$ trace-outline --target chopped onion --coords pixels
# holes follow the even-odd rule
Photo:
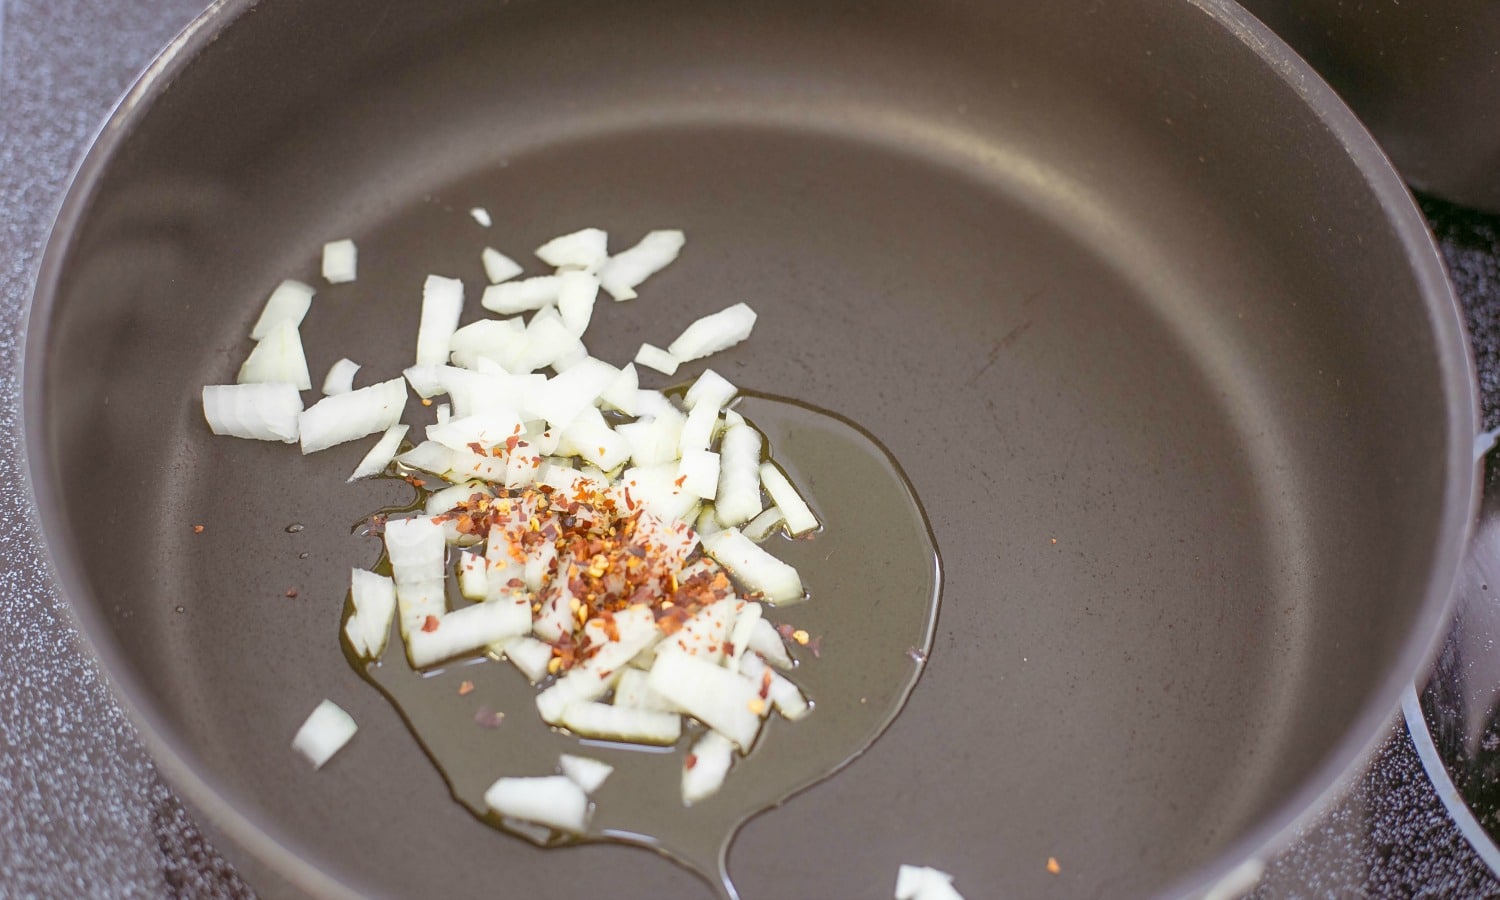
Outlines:
[[[803,498],[775,463],[766,462],[761,465],[759,470],[760,480],[771,500],[784,514],[788,532],[794,537],[815,530],[819,527],[819,521]]]
[[[785,522],[785,516],[779,507],[771,506],[741,528],[742,533],[749,539],[757,543],[761,543],[769,537],[771,533]]]
[[[373,659],[382,655],[388,643],[390,629],[396,610],[395,586],[390,578],[357,568],[351,570],[351,601],[355,611],[351,619],[357,618],[360,624],[361,642],[365,655]]]
[[[544,367],[551,366],[560,371],[567,366],[567,361],[575,361],[588,356],[587,351],[580,339],[563,324],[559,314],[554,307],[549,307],[533,317],[526,330],[526,344],[524,350],[506,366],[509,370],[519,373],[528,373]]]
[[[610,427],[595,407],[585,407],[561,434],[557,450],[560,455],[577,456],[605,471],[610,471],[623,464],[630,458],[630,446],[620,434]]]
[[[618,301],[634,299],[637,295],[634,288],[675,260],[686,241],[682,230],[657,230],[648,233],[638,244],[610,258],[599,271],[601,285]]]
[[[322,274],[325,280],[332,284],[346,283],[355,281],[357,272],[357,247],[352,239],[343,239],[325,243],[323,248],[322,263]]]
[[[492,410],[486,413],[466,415],[460,418],[450,418],[447,422],[428,426],[425,433],[428,439],[457,451],[473,450],[472,445],[478,445],[486,450],[504,443],[522,432],[522,420],[518,414],[509,410]]]
[[[463,306],[464,288],[461,280],[430,274],[424,282],[422,307],[417,340],[416,365],[442,365],[448,362],[451,340],[457,329]]]
[[[962,896],[952,885],[952,876],[937,869],[902,864],[899,868],[894,894],[895,900],[963,900]]]
[[[613,685],[612,677],[636,655],[661,637],[650,608],[644,605],[635,605],[613,616],[619,638],[609,640],[601,627],[592,628],[592,645],[598,647],[597,651],[537,696],[537,705],[544,721],[557,725],[564,710],[571,702],[594,700],[604,695]],[[561,589],[554,585],[559,600],[566,589],[565,583]],[[566,575],[560,568],[559,579],[566,582]],[[571,607],[563,605],[564,614],[571,614]]]
[[[361,366],[347,358],[342,358],[331,366],[322,384],[321,391],[325,396],[347,393],[353,390],[353,379]]]
[[[547,667],[553,655],[553,648],[548,644],[529,636],[521,636],[504,641],[501,646],[506,657],[534,684],[539,682],[547,676]]]
[[[685,492],[693,496],[707,500],[713,500],[717,492],[720,470],[720,455],[713,451],[701,450],[685,451],[679,463],[679,476],[682,480],[681,488]]]
[[[714,429],[718,420],[718,406],[705,401],[692,408],[685,418],[679,440],[679,451],[681,455],[707,450],[711,443]],[[717,471],[714,478],[717,480]]]
[[[670,746],[681,737],[681,716],[676,713],[613,706],[596,702],[576,702],[569,705],[562,714],[560,724],[580,736],[598,739],[651,745]]]
[[[315,292],[313,288],[301,282],[289,279],[277,286],[269,297],[260,316],[251,330],[250,336],[252,340],[258,341],[265,337],[273,327],[283,321],[289,321],[295,326],[299,327],[309,308]]]
[[[396,457],[396,462],[404,466],[444,476],[453,470],[453,450],[434,441],[424,441],[412,449]]]
[[[720,409],[734,397],[738,390],[733,384],[711,369],[705,369],[684,395],[684,406],[690,410],[695,410],[701,405],[710,405],[716,410]]]
[[[407,394],[405,382],[397,378],[344,394],[327,397],[300,413],[298,425],[303,455],[388,429],[399,421],[404,410]]]
[[[634,505],[643,507],[657,517],[669,521],[682,520],[697,502],[697,498],[677,485],[678,467],[676,463],[667,463],[658,465],[627,468],[620,477],[619,484],[629,489]]]
[[[458,582],[461,595],[467,599],[478,602],[484,600],[488,592],[487,563],[484,555],[468,550],[460,551],[458,570]]]
[[[790,605],[804,600],[804,590],[797,570],[768,553],[736,529],[728,528],[704,539],[705,551],[728,570],[732,576],[751,593],[758,593],[777,605]]]
[[[692,361],[721,351],[737,344],[749,337],[756,319],[756,313],[746,304],[738,303],[719,312],[700,318],[689,325],[679,337],[668,346],[667,351],[678,362]]]
[[[482,250],[481,257],[482,262],[488,281],[492,284],[497,284],[515,277],[523,272],[523,267],[511,258],[491,247],[486,247]]]
[[[620,372],[608,363],[590,357],[550,379],[528,397],[526,409],[532,417],[545,420],[555,428],[566,429],[585,409],[595,406],[601,393],[618,378]]]
[[[490,644],[526,634],[532,628],[530,604],[523,598],[488,601],[461,608],[438,616],[436,627],[427,627],[430,622],[421,627],[409,630],[406,636],[407,655],[414,668],[424,668],[457,656],[478,650]]]
[[[250,439],[296,443],[299,437],[299,417],[303,410],[301,398],[296,387],[286,383],[263,384],[211,385],[203,387],[202,396],[205,417],[213,433]]]
[[[648,675],[646,671],[636,668],[626,668],[619,676],[614,688],[613,706],[677,713],[681,713],[672,703],[651,689],[647,683]]]
[[[729,738],[742,750],[749,751],[761,726],[760,712],[764,707],[755,687],[747,679],[716,664],[685,653],[658,654],[649,674],[647,684],[659,694],[690,715]]]
[[[588,328],[596,301],[599,288],[598,278],[591,274],[581,271],[564,271],[559,276],[557,307],[563,323],[571,333],[578,337],[582,336]]]
[[[354,736],[357,730],[357,725],[349,714],[332,701],[325,699],[310,714],[294,736],[292,746],[312,763],[315,769],[320,768]]]
[[[572,780],[587,794],[592,794],[599,789],[615,768],[596,759],[562,753],[559,757],[559,767],[564,775]]]
[[[451,450],[452,470],[444,477],[451,481],[462,479],[473,478],[491,482],[504,482],[509,467],[506,459],[475,453],[469,450]]]
[[[724,648],[729,639],[736,606],[740,601],[734,598],[727,598],[707,605],[688,618],[677,631],[662,640],[656,651],[657,659],[668,653],[685,653],[703,661],[719,664],[724,660]]]
[[[450,341],[450,354],[454,364],[471,369],[477,368],[480,358],[487,358],[501,365],[521,352],[526,342],[525,326],[519,318],[504,319],[481,319],[460,328],[454,333]]]
[[[586,831],[588,819],[588,800],[584,791],[574,782],[564,775],[538,777],[501,777],[484,794],[486,806],[502,816],[527,821],[570,833],[581,834]]]
[[[407,425],[399,423],[388,428],[379,440],[370,449],[346,481],[351,482],[380,474],[388,467],[394,458],[409,428]]]
[[[600,395],[599,399],[604,405],[630,416],[638,416],[638,394],[639,384],[638,373],[634,363],[628,363]]]
[[[720,478],[715,501],[716,515],[720,524],[729,527],[741,525],[758,515],[762,509],[759,469],[762,445],[761,434],[747,423],[729,423],[720,441]]]
[[[766,663],[757,655],[752,653],[742,656],[738,670],[754,683],[768,684],[766,692],[767,697],[778,711],[789,721],[795,721],[805,717],[811,711],[811,707],[799,688],[789,680],[767,668]]]
[[[598,271],[608,259],[607,244],[608,236],[606,232],[597,228],[586,228],[579,231],[556,237],[535,250],[535,254],[544,262],[556,268],[581,269],[591,273]]]
[[[444,578],[445,544],[442,527],[430,517],[420,516],[401,519],[391,519],[386,522],[384,540],[394,579],[397,584],[438,581]]]
[[[726,667],[736,671],[740,670],[740,662],[749,646],[750,638],[758,623],[763,621],[761,604],[739,600],[738,605],[729,637],[730,652],[726,660]]]
[[[274,325],[252,350],[237,374],[237,383],[290,383],[299,390],[310,390],[311,379],[297,326],[289,320],[283,320]]]
[[[544,376],[537,374],[512,375],[506,372],[475,372],[449,366],[438,368],[435,376],[452,399],[455,415],[462,417],[485,413],[516,413],[524,408],[528,397],[545,383]]]
[[[653,466],[671,462],[677,459],[685,418],[674,410],[669,410],[665,414],[617,426],[615,430],[626,442],[629,447],[631,460],[638,466]]]
[[[635,363],[652,369],[668,376],[674,375],[680,365],[680,361],[668,352],[648,343],[643,343],[634,358]]]
[[[530,277],[519,281],[507,281],[487,287],[480,300],[483,308],[502,315],[510,315],[530,311],[538,310],[557,302],[562,280],[556,275]]]
[[[427,516],[436,516],[446,512],[469,500],[476,494],[493,497],[493,492],[488,485],[480,481],[468,481],[433,492],[427,496],[424,506],[424,511]]]
[[[720,733],[711,730],[705,733],[692,747],[685,758],[681,784],[683,804],[689,806],[702,801],[718,792],[726,777],[733,761],[734,744]]]
[[[487,228],[491,227],[492,223],[492,219],[488,211],[481,207],[475,207],[470,210],[471,217],[481,226]]]
[[[761,617],[753,626],[749,634],[747,648],[756,653],[773,665],[784,670],[793,670],[795,664],[787,649],[783,639],[771,622]]]

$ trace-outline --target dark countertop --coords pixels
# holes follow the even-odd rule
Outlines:
[[[8,626],[0,643],[0,896],[248,896],[251,891],[209,844],[145,754],[96,666],[81,652],[65,612],[45,571],[22,471],[18,378],[26,305],[49,226],[73,167],[113,104],[152,55],[201,9],[202,0],[131,0],[46,3],[41,0],[0,0],[0,383],[0,604]],[[1269,864],[1256,896],[1496,896],[1500,886],[1454,827],[1422,769],[1398,713],[1391,734],[1368,767]],[[1485,394],[1485,424],[1495,426],[1500,405],[1500,217],[1485,217],[1433,201],[1424,203],[1465,300]]]

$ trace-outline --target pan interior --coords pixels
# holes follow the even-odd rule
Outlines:
[[[1146,894],[1209,860],[1283,804],[1342,738],[1417,622],[1439,524],[1447,415],[1433,330],[1399,240],[1358,171],[1291,89],[1206,14],[1183,3],[997,10],[984,3],[851,10],[765,2],[733,5],[466,3],[356,15],[357,4],[262,2],[159,88],[94,184],[49,310],[40,412],[48,454],[34,463],[61,495],[60,556],[77,562],[90,635],[169,740],[257,826],[360,891],[414,896],[438,882],[453,896],[567,886],[571,895],[689,896],[703,885],[648,853],[611,846],[544,852],[483,828],[457,805],[394,713],[343,661],[336,636],[348,569],[371,561],[348,529],[363,514],[404,497],[400,484],[343,484],[365,441],[303,459],[291,448],[210,437],[200,415],[198,387],[232,380],[263,297],[285,276],[314,282],[323,241],[365,237],[355,286],[323,290],[303,329],[315,380],[341,355],[384,379],[410,363],[424,275],[460,275],[477,294],[484,245],[518,256],[559,232],[598,224],[621,245],[653,227],[687,231],[684,258],[590,330],[592,352],[621,364],[644,339],[662,345],[693,317],[743,299],[761,312],[753,340],[710,364],[737,384],[833,410],[866,427],[904,466],[929,516],[945,568],[944,603],[929,669],[891,731],[847,771],[749,824],[729,862],[744,896],[879,896],[899,862],[925,862],[1024,895]],[[336,697],[362,726],[355,744],[323,773],[308,772],[287,748],[298,723],[323,696]],[[467,211],[486,206],[496,224],[481,229]]]

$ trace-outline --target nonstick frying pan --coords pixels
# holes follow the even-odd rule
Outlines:
[[[478,279],[482,245],[518,251],[587,223],[627,236],[660,226],[686,229],[689,251],[616,326],[622,348],[737,299],[761,311],[753,341],[711,362],[737,384],[828,408],[862,425],[903,464],[929,519],[945,568],[935,647],[905,711],[855,764],[746,825],[728,860],[743,897],[886,896],[900,861],[943,867],[973,896],[1133,896],[1201,890],[1256,852],[1314,803],[1377,735],[1436,638],[1474,504],[1475,396],[1460,322],[1436,252],[1402,184],[1349,112],[1286,47],[1228,2],[923,3],[479,2],[400,4],[264,1],[219,3],[176,41],[125,99],[82,166],[43,262],[29,328],[25,386],[29,469],[57,574],[87,635],[169,777],[249,855],[308,892],[411,896],[707,896],[703,881],[646,851],[607,845],[545,852],[486,829],[461,809],[386,701],[356,677],[336,648],[347,567],[371,562],[347,529],[392,496],[390,483],[342,484],[365,447],[354,443],[303,459],[287,448],[210,437],[197,402],[198,386],[231,380],[264,295],[283,277],[314,279],[321,242],[346,235],[362,242],[361,302],[321,306],[305,334],[315,371],[357,347],[368,372],[393,374],[409,363],[420,277],[432,270]],[[290,755],[288,739],[314,703],[336,695],[362,725],[354,746],[319,774]],[[465,212],[479,204],[496,218],[483,232]]]

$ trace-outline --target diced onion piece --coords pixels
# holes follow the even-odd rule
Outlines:
[[[331,366],[322,384],[321,391],[325,396],[347,393],[353,390],[353,379],[361,366],[347,358],[342,358]]]
[[[598,271],[608,259],[607,245],[608,237],[607,232],[596,228],[586,228],[579,231],[557,237],[536,249],[535,253],[542,261],[555,268],[581,269],[591,273]]]
[[[551,578],[557,562],[557,552],[555,543],[548,541],[541,541],[527,552],[524,568],[523,580],[527,589],[533,592],[539,591]]]
[[[709,731],[695,742],[684,759],[684,766],[681,784],[683,803],[688,807],[717,793],[724,781],[733,762],[734,744],[717,731]]]
[[[312,763],[315,769],[320,768],[353,737],[357,730],[357,725],[349,714],[330,700],[324,699],[310,714],[294,736],[292,746]]]
[[[714,533],[724,528],[718,521],[715,508],[711,502],[703,505],[696,520],[694,527],[700,536]]]
[[[481,481],[468,481],[436,491],[427,496],[424,506],[424,511],[427,516],[435,516],[445,513],[459,505],[468,501],[476,494],[493,497],[493,491]]]
[[[394,579],[397,584],[438,581],[444,578],[444,560],[446,553],[442,526],[426,515],[408,518],[387,520],[385,527],[384,539]]]
[[[614,616],[619,639],[609,639],[600,626],[591,629],[592,645],[599,648],[595,653],[537,696],[537,705],[543,719],[551,724],[557,724],[565,708],[572,702],[594,700],[604,695],[613,684],[613,676],[635,656],[661,636],[650,608],[644,605],[635,605]],[[557,601],[572,595],[565,586],[554,586]],[[571,612],[571,606],[565,604],[561,607],[565,615]],[[566,573],[559,571],[559,579],[566,581]]]
[[[526,330],[526,344],[524,350],[508,363],[507,368],[517,373],[525,373],[549,366],[559,371],[567,367],[567,362],[579,360],[589,355],[580,339],[565,326],[555,308],[550,307],[533,317]]]
[[[296,325],[288,319],[275,324],[256,345],[240,368],[237,377],[237,383],[290,383],[299,390],[310,390],[311,380],[302,343]]]
[[[274,326],[283,321],[289,321],[295,326],[299,327],[309,308],[315,292],[313,288],[301,282],[288,279],[277,286],[269,297],[260,316],[251,330],[250,336],[252,340],[260,340],[266,336]]]
[[[555,274],[493,284],[486,288],[481,298],[481,307],[506,316],[530,311],[539,310],[556,302],[561,286],[560,278]]]
[[[626,668],[620,675],[615,684],[613,702],[615,706],[666,712],[680,712],[667,700],[651,689],[647,683],[647,672],[637,668]]]
[[[371,656],[369,649],[366,643],[361,622],[357,613],[351,613],[345,621],[343,631],[344,635],[355,655],[361,658],[367,658]]]
[[[491,227],[492,223],[492,219],[488,211],[481,207],[475,207],[470,210],[471,217],[481,226],[487,228]]]
[[[582,271],[564,271],[559,276],[557,307],[564,326],[577,337],[582,337],[589,325],[599,289],[599,282],[596,276]]]
[[[469,369],[477,368],[480,357],[488,358],[501,365],[521,352],[526,342],[524,324],[517,318],[504,319],[481,319],[460,328],[454,333],[450,341],[450,354],[454,364]]]
[[[785,516],[779,507],[771,506],[746,524],[741,527],[742,533],[748,538],[756,543],[760,543],[767,539],[771,533],[785,522]]]
[[[610,258],[599,271],[601,285],[618,301],[634,299],[637,295],[634,289],[649,277],[664,268],[676,259],[685,242],[685,236],[681,230],[655,230],[650,232],[636,245]]]
[[[767,697],[784,718],[790,721],[802,720],[811,710],[811,706],[799,688],[788,679],[768,669],[764,661],[754,653],[742,656],[738,670],[751,679],[752,683],[768,684]]]
[[[458,582],[461,595],[472,601],[483,601],[488,593],[487,562],[484,555],[468,550],[460,551],[458,569]]]
[[[463,306],[464,288],[461,280],[430,274],[423,284],[423,298],[415,361],[417,365],[443,365],[448,362],[451,340],[457,329]]]
[[[627,488],[629,492],[628,504],[633,509],[642,507],[657,517],[667,521],[683,520],[699,499],[677,486],[678,468],[677,463],[666,463],[661,465],[633,467],[625,470],[617,481],[622,498]]]
[[[701,405],[710,405],[716,410],[721,408],[733,398],[738,389],[726,379],[711,369],[706,369],[686,392],[683,399],[685,407],[690,410],[696,409]]]
[[[672,357],[680,362],[686,362],[702,358],[734,346],[749,337],[756,319],[756,314],[747,304],[739,303],[718,312],[701,318],[689,325],[679,337],[668,346],[667,351]]]
[[[322,276],[331,284],[349,283],[356,280],[357,272],[357,247],[352,239],[343,239],[325,243],[322,255]]]
[[[441,620],[447,610],[445,584],[441,577],[428,580],[396,581],[397,616],[399,630],[404,638],[428,625],[430,619]],[[444,534],[440,528],[439,535]]]
[[[559,767],[564,775],[572,780],[587,794],[594,794],[614,770],[613,766],[595,759],[569,754],[560,754],[559,759]]]
[[[684,653],[709,663],[720,664],[724,658],[724,647],[729,638],[735,613],[734,608],[740,601],[734,598],[727,598],[707,605],[688,618],[677,631],[664,638],[657,648],[657,659],[668,653]]]
[[[759,469],[762,447],[761,435],[756,429],[742,422],[728,425],[720,441],[720,469],[718,490],[715,499],[716,517],[721,524],[729,527],[741,525],[757,516],[762,509]]]
[[[443,476],[452,471],[454,451],[434,441],[424,441],[412,449],[396,457],[396,462],[405,466]]]
[[[895,900],[963,900],[962,896],[952,885],[952,876],[937,869],[902,864],[899,868],[894,894]]]
[[[761,604],[749,601],[737,600],[736,603],[741,605],[736,612],[729,638],[730,652],[725,662],[727,668],[740,671],[740,662],[749,646],[750,638],[757,625],[762,619],[762,609]]]
[[[819,520],[797,490],[778,466],[771,462],[764,462],[759,469],[760,480],[773,504],[780,509],[785,517],[788,532],[794,537],[819,528]]]
[[[391,425],[361,460],[347,480],[351,482],[380,474],[388,467],[394,458],[409,428],[406,424]]]
[[[561,434],[557,450],[562,455],[579,457],[605,471],[612,470],[628,461],[630,453],[629,444],[620,434],[610,427],[596,408],[588,407],[580,412]]]
[[[619,375],[619,371],[606,362],[589,357],[547,381],[527,398],[526,410],[531,417],[544,420],[559,429],[565,429],[586,409],[594,406],[602,392],[614,382]]]
[[[735,410],[729,409],[724,411],[725,428],[737,425],[747,424],[745,418]]]
[[[706,450],[685,451],[679,463],[679,476],[683,479],[681,487],[687,493],[706,500],[713,500],[717,492],[720,470],[720,457],[718,453]]]
[[[634,362],[639,365],[645,366],[668,376],[674,375],[680,365],[680,361],[670,353],[649,343],[643,343],[634,358]]]
[[[634,363],[628,363],[600,395],[599,399],[602,405],[630,416],[638,416],[637,405],[639,384],[638,373]]]
[[[563,775],[538,777],[501,777],[484,793],[485,804],[501,816],[531,822],[570,833],[581,834],[586,832],[589,812],[587,795],[577,784]]]
[[[346,393],[325,398],[299,414],[299,426],[302,454],[309,454],[389,428],[399,422],[407,399],[406,385],[401,377]]]
[[[613,706],[596,702],[576,702],[569,705],[562,714],[560,724],[582,737],[652,745],[669,746],[675,743],[681,736],[681,716],[675,713]]]
[[[553,648],[546,643],[529,636],[521,636],[505,641],[500,645],[505,656],[534,684],[543,680],[547,675],[547,667],[553,655]]]
[[[440,425],[445,424],[453,418],[452,413],[451,404],[446,402],[436,405],[434,408],[436,423]]]
[[[428,426],[425,433],[428,439],[457,451],[472,451],[475,444],[487,450],[501,444],[522,432],[522,422],[520,416],[512,410],[493,410],[487,413],[466,415],[460,418],[450,418],[447,422]]]
[[[714,429],[718,420],[718,406],[705,402],[691,409],[686,416],[679,439],[679,451],[682,455],[707,450],[711,443]]]
[[[211,385],[203,387],[202,394],[205,418],[214,434],[234,436],[242,438],[296,443],[299,437],[299,417],[303,410],[301,398],[296,387],[286,383],[263,384]]]
[[[455,415],[461,417],[486,413],[515,414],[524,408],[527,398],[545,382],[544,376],[537,374],[513,375],[503,371],[479,372],[449,366],[439,367],[435,374],[438,381],[452,399]]]
[[[643,419],[617,426],[615,430],[629,445],[631,459],[637,466],[655,466],[677,460],[685,418],[673,409],[664,414],[648,419]]]
[[[446,392],[446,388],[441,379],[441,371],[443,367],[432,365],[414,365],[404,370],[403,375],[410,384],[413,390],[423,399],[428,399]]]
[[[478,650],[490,644],[525,634],[532,627],[530,606],[524,597],[516,599],[506,598],[476,604],[452,611],[438,617],[436,628],[423,627],[410,630],[406,636],[406,647],[409,660],[414,668],[424,668],[457,656]]]
[[[365,655],[373,659],[382,655],[388,643],[390,629],[396,610],[396,598],[392,580],[376,573],[356,568],[351,570],[351,599],[355,612],[354,618],[359,620]]]
[[[794,662],[787,649],[784,640],[770,621],[762,618],[752,626],[749,636],[747,649],[758,654],[768,662],[780,669],[789,670],[794,669]]]
[[[650,687],[682,710],[730,739],[742,750],[749,751],[761,726],[759,711],[765,707],[755,688],[747,679],[716,664],[685,653],[658,654],[646,681]]]
[[[487,454],[478,454],[468,450],[452,450],[452,470],[443,477],[451,481],[472,478],[490,482],[504,482],[507,474],[508,464],[506,459],[493,457]]]
[[[759,593],[768,600],[779,605],[789,605],[805,600],[803,585],[796,569],[771,555],[736,529],[729,528],[703,539],[705,551],[728,570],[731,575],[750,593]]]
[[[491,247],[485,247],[481,253],[481,259],[488,281],[492,284],[497,284],[515,277],[523,272],[523,267],[511,258]]]

